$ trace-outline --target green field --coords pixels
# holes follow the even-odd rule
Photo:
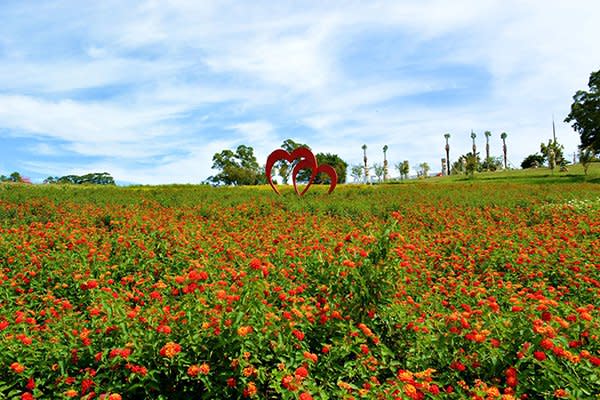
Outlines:
[[[0,184],[0,398],[106,398],[111,400],[144,398],[371,399],[439,399],[594,398],[600,391],[600,188],[598,163],[585,179],[576,166],[566,173],[537,170],[477,174],[474,179],[446,177],[377,185],[341,185],[330,195],[316,185],[301,199],[287,186],[278,197],[268,186],[235,188],[186,185],[118,187]]]

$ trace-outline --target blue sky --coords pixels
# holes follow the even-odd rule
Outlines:
[[[484,150],[484,131],[490,129],[492,154],[501,155],[500,132],[508,132],[509,161],[517,168],[525,156],[539,150],[539,144],[551,137],[553,114],[559,140],[569,155],[575,151],[580,137],[564,122],[576,90],[586,89],[590,72],[600,69],[600,53],[598,49],[600,2],[481,0],[433,1],[277,1],[18,1],[2,0],[0,8],[0,174],[18,171],[40,183],[45,177],[107,171],[118,181],[147,184],[200,182],[217,171],[211,170],[213,153],[242,144],[253,146],[259,163],[264,164],[268,154],[288,138],[308,144],[317,152],[337,153],[350,164],[362,163],[362,145],[367,143],[369,163],[382,162],[382,146],[389,145],[388,160],[393,164],[407,159],[413,167],[427,161],[438,172],[444,152],[444,133],[450,132],[451,160],[471,150],[470,131],[476,131],[479,149]]]

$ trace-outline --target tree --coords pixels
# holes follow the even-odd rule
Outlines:
[[[476,145],[475,141],[476,137],[476,132],[475,134],[472,130],[471,133],[470,137],[471,137],[473,142],[472,149],[473,149],[472,154],[476,154]]]
[[[479,153],[467,153],[465,157],[465,163],[464,165],[465,173],[472,178],[473,177],[475,172],[479,172],[481,169],[481,165],[480,160]]]
[[[221,171],[216,175],[207,179],[217,184],[234,185],[255,185],[261,182],[261,170],[254,154],[254,150],[251,146],[239,145],[235,152],[228,149],[222,151],[214,154],[212,169],[217,169]]]
[[[278,170],[279,175],[281,176],[284,183],[287,184],[289,179],[289,176],[293,169],[297,161],[290,163],[282,160],[277,162],[276,166]],[[310,149],[309,145],[298,143],[291,139],[286,139],[282,144],[281,148],[285,150],[289,153],[300,147],[305,147]]]
[[[363,157],[364,163],[364,172],[365,182],[368,183],[369,173],[369,171],[367,163],[367,157],[366,153],[367,145],[365,144],[364,143],[362,147],[364,154],[364,159]]]
[[[569,123],[572,122],[572,127],[579,133],[581,142],[579,147],[583,150],[589,148],[595,155],[600,153],[600,70],[595,72],[591,73],[588,84],[589,92],[581,90],[577,91],[573,98],[574,102],[571,106],[571,111],[564,121]]]
[[[502,168],[502,158],[500,157],[489,157],[481,164],[481,168],[484,170],[491,171],[495,171]]]
[[[460,156],[457,161],[453,163],[452,168],[452,174],[456,175],[461,174],[465,174],[473,177],[475,172],[480,172],[482,167],[478,153],[469,152],[469,153]]]
[[[490,159],[490,152],[489,139],[491,135],[491,132],[489,131],[485,131],[484,134],[486,138],[486,161]]]
[[[387,178],[388,176],[388,162],[386,157],[387,149],[388,151],[388,146],[386,145],[384,145],[383,150],[384,158],[383,169],[384,169],[383,173],[383,177],[384,183]]]
[[[506,142],[507,134],[506,132],[502,132],[501,135],[500,135],[503,142],[503,153],[504,165],[504,169],[507,169],[507,149]]]
[[[0,182],[10,182],[19,183],[24,182],[24,178],[20,175],[20,173],[15,171],[8,176],[0,175]]]
[[[545,157],[544,156],[537,153],[535,153],[528,156],[523,160],[521,164],[521,168],[525,169],[532,168],[537,168],[543,165],[545,161]]]
[[[428,172],[430,171],[430,167],[427,162],[422,162],[424,163],[419,164],[419,169],[418,171],[420,176],[427,178],[428,176]]]
[[[378,182],[380,182],[382,181],[382,177],[384,177],[384,170],[385,172],[384,166],[378,163],[374,163],[373,166],[374,172],[377,178],[378,178]]]
[[[549,169],[554,170],[555,166],[566,167],[567,161],[563,155],[564,146],[560,144],[554,139],[550,139],[547,145],[543,143],[540,144],[540,153],[544,156],[544,160],[548,160]]]
[[[357,164],[351,167],[351,176],[353,177],[354,181],[354,182],[358,182],[361,180],[363,172],[363,168],[361,165]]]
[[[447,133],[443,135],[446,141],[445,149],[446,153],[446,159],[447,171],[447,175],[450,175],[450,167],[449,150],[450,150],[449,141],[450,135],[451,134]]]
[[[76,175],[68,175],[60,177],[49,177],[44,180],[44,183],[49,184],[71,184],[106,185],[115,185],[115,182],[113,178],[110,174],[106,172],[100,173],[91,173],[84,175],[80,176]]]
[[[402,162],[401,169],[401,176],[405,177],[404,178],[404,179],[408,179],[408,177],[410,170],[409,160],[405,160]]]
[[[593,151],[590,147],[586,147],[588,148],[582,149],[580,150],[579,155],[579,159],[584,169],[584,175],[587,176],[588,170],[590,165],[595,159]]]
[[[335,169],[337,176],[337,183],[345,183],[346,181],[347,170],[348,164],[337,155],[328,153],[317,153],[316,157],[318,165],[327,164],[331,166]],[[314,183],[318,184],[329,183],[330,179],[328,175],[323,173],[315,175]],[[308,173],[308,171],[302,171]],[[309,179],[307,177],[306,181]]]

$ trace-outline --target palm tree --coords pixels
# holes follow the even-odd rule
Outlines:
[[[364,154],[364,172],[365,182],[368,183],[368,174],[367,157],[366,153],[367,145],[365,144],[364,143],[362,147]]]
[[[447,171],[447,175],[450,175],[450,167],[449,152],[450,148],[448,140],[449,140],[451,134],[447,133],[443,135],[446,141],[445,149],[446,151],[446,157]]]
[[[486,138],[486,161],[489,160],[490,156],[489,137],[490,139],[491,133],[490,131],[485,131],[484,134]]]
[[[501,135],[500,135],[503,142],[503,150],[504,164],[504,168],[507,169],[507,149],[506,142],[507,134],[506,132],[502,132]]]
[[[384,166],[378,163],[374,163],[373,166],[374,172],[377,178],[378,178],[378,182],[381,183],[382,182],[382,178],[384,178]]]
[[[473,154],[476,154],[476,146],[475,141],[476,135],[472,130],[470,137],[471,135],[471,137],[473,141]]]
[[[383,181],[385,182],[388,176],[388,162],[386,157],[386,153],[388,149],[388,145],[384,145],[383,150],[384,157],[383,170]]]

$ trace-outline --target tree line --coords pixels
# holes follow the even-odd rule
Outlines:
[[[227,149],[215,154],[212,159],[213,163],[212,168],[220,171],[215,175],[207,178],[207,182],[217,185],[251,185],[266,184],[265,167],[260,166],[254,154],[254,150],[251,146],[239,145],[235,151]],[[347,163],[336,154],[324,153],[317,153],[315,156],[319,165],[324,164],[330,165],[337,171],[337,183],[346,183]],[[283,183],[287,185],[295,164],[282,161],[277,161],[274,169],[281,178]],[[299,143],[287,138],[280,147],[290,153],[301,146],[312,150],[307,144]],[[311,171],[304,169],[298,173],[297,181],[306,183],[310,179]],[[328,184],[330,179],[328,175],[320,173],[315,176],[313,183],[320,184]]]
[[[69,175],[58,177],[54,177],[50,176],[43,181],[44,184],[73,184],[78,185],[82,184],[93,185],[115,185],[115,182],[112,176],[106,172],[99,173],[91,173],[80,176],[76,175]],[[29,183],[31,183],[29,178],[24,177],[18,172],[13,172],[8,176],[0,175],[0,182]]]

